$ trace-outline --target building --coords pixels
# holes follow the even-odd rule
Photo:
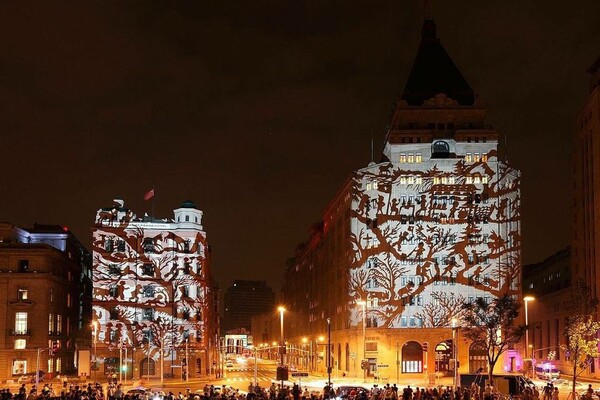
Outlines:
[[[589,94],[577,118],[576,122],[574,152],[574,208],[573,231],[571,246],[572,252],[572,282],[582,280],[589,285],[596,298],[600,298],[600,150],[600,56],[587,71],[590,76]],[[595,359],[594,363],[589,366],[588,375],[600,378],[600,367],[599,360]]]
[[[77,374],[78,364],[78,351],[90,347],[91,297],[91,258],[88,252],[67,227],[35,224],[31,229],[20,228],[9,223],[0,223],[0,332],[0,380],[15,379],[26,373],[33,373],[38,369],[50,374]]]
[[[288,312],[285,320],[286,338],[299,343],[304,337],[315,351],[309,355],[319,362],[327,354],[316,340],[331,328],[333,369],[340,375],[359,376],[361,360],[368,362],[368,374],[385,378],[416,377],[435,372],[451,373],[454,335],[462,373],[487,367],[483,350],[469,345],[451,325],[463,302],[482,297],[489,300],[504,293],[521,296],[520,173],[500,157],[498,146],[499,133],[485,121],[485,109],[438,39],[435,22],[429,19],[424,22],[419,48],[404,90],[398,101],[386,137],[382,160],[355,171],[326,208],[322,221],[312,227],[309,239],[297,248],[295,257],[287,264],[282,295]],[[515,372],[523,366],[519,348],[506,352],[503,369]]]
[[[566,345],[565,328],[565,321],[569,314],[567,307],[571,294],[571,257],[570,248],[568,247],[537,263],[523,266],[523,297],[528,296],[534,300],[527,302],[528,314],[529,335],[528,342],[529,348],[527,354],[535,364],[550,362],[563,371],[568,371],[570,367],[561,346]]]
[[[116,199],[113,206],[98,210],[93,231],[93,280],[94,356],[96,373],[105,374],[119,373],[119,367],[130,376],[143,378],[163,375],[183,378],[209,374],[217,349],[212,348],[218,341],[218,316],[215,312],[216,291],[210,268],[210,252],[202,222],[203,213],[189,200],[174,210],[174,219],[139,218],[125,206],[122,200]]]
[[[234,280],[233,285],[228,288],[224,296],[224,305],[223,332],[244,329],[249,332],[251,327],[251,318],[252,316],[274,310],[274,294],[271,288],[267,286],[266,281]]]
[[[574,280],[582,279],[590,285],[593,293],[599,298],[600,292],[600,276],[598,272],[600,268],[600,56],[588,70],[590,77],[590,88],[588,96],[577,118],[575,137],[574,166],[574,188],[575,208],[573,237],[572,244],[573,274]]]

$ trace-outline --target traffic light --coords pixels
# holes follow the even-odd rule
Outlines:
[[[288,368],[285,366],[278,366],[277,369],[276,379],[281,381],[285,381],[288,380]]]

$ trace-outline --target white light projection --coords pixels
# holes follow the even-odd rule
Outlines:
[[[189,207],[176,210],[191,214],[196,222],[179,222],[163,220],[138,220],[132,212],[124,208],[122,202],[117,202],[116,207],[98,210],[93,238],[93,283],[94,319],[99,321],[98,341],[110,349],[117,348],[121,343],[127,347],[136,346],[156,361],[160,356],[160,348],[162,343],[165,359],[172,359],[185,345],[186,338],[190,347],[202,348],[206,346],[203,330],[206,324],[208,288],[206,249],[206,236],[197,217],[201,217],[201,211]]]
[[[387,162],[372,165],[354,173],[352,191],[352,236],[353,256],[350,269],[351,323],[356,326],[362,320],[362,310],[354,304],[359,300],[368,299],[368,326],[392,328],[407,327],[436,327],[449,326],[452,317],[460,317],[460,304],[478,297],[490,299],[506,291],[517,296],[520,276],[520,209],[519,172],[496,158],[496,151],[492,150],[478,162],[466,162],[461,158],[432,159],[418,164],[409,165]]]

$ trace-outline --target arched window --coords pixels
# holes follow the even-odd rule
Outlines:
[[[141,376],[155,375],[155,361],[150,358],[146,357],[141,360],[140,365]]]
[[[435,372],[439,372],[445,374],[449,374],[450,367],[449,362],[452,357],[452,340],[448,339],[437,344],[435,348]]]
[[[342,358],[341,357],[341,345],[339,342],[338,346],[337,357],[337,369],[340,369],[340,371],[342,367],[341,362]]]
[[[350,344],[346,343],[345,348],[345,371],[349,371],[350,367],[350,350],[349,345]]]
[[[432,148],[432,157],[435,158],[449,158],[450,156],[450,151],[448,143],[444,141],[437,141],[433,143]]]
[[[402,373],[422,373],[423,355],[423,348],[421,344],[415,341],[409,341],[403,345],[402,350]]]
[[[469,369],[470,373],[476,373],[481,367],[482,371],[480,372],[487,372],[487,365],[488,367],[487,358],[487,350],[483,346],[473,343],[469,348]]]

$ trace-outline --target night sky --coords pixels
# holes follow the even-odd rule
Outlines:
[[[1,2],[0,7],[0,150],[3,172],[0,179],[0,219],[28,228],[35,222],[67,225],[89,247],[96,209],[109,206],[118,195],[140,216],[152,208],[142,195],[153,186],[156,191],[156,216],[167,217],[183,200],[192,199],[204,213],[204,226],[213,249],[213,273],[224,289],[235,279],[265,279],[279,292],[285,261],[307,237],[310,225],[319,220],[328,202],[352,171],[370,162],[370,139],[374,131],[376,159],[380,156],[391,107],[402,90],[418,46],[423,14],[422,1],[278,1],[112,2]],[[576,114],[584,102],[588,83],[587,69],[600,54],[600,2],[596,0],[479,2],[457,0],[432,2],[431,13],[438,25],[438,36],[461,71],[489,109],[488,121],[507,136],[509,161],[523,172],[523,262],[536,262],[567,245],[570,239],[572,192],[570,159]]]

